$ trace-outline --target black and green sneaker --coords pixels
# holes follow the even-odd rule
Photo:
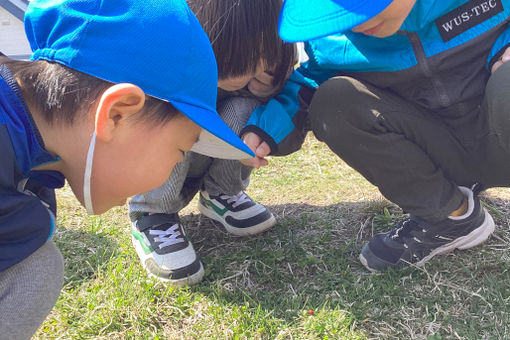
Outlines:
[[[468,199],[468,212],[462,216],[451,217],[436,223],[429,222],[415,216],[411,216],[398,224],[395,228],[387,232],[375,235],[363,248],[360,255],[360,260],[365,267],[371,271],[378,271],[393,268],[397,269],[412,265],[420,266],[435,256],[458,249],[467,249],[483,243],[494,231],[494,221],[485,208],[482,207],[478,198],[469,188],[458,187]]]
[[[260,233],[274,226],[275,222],[275,218],[271,212],[263,205],[253,201],[250,197],[243,192],[241,192],[236,195],[227,195],[223,194],[212,196],[205,191],[201,191],[198,203],[198,208],[203,215],[221,223],[229,233],[239,236],[246,236]]]
[[[153,214],[140,217],[139,219],[132,223],[132,241],[134,246],[143,266],[149,275],[172,285],[179,286],[196,284],[201,280],[204,274],[204,268],[191,243],[187,238],[181,225],[177,214]]]

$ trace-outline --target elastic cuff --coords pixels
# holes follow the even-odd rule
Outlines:
[[[454,192],[453,192],[452,196],[440,211],[438,211],[434,214],[429,216],[421,216],[424,220],[429,221],[435,223],[442,221],[448,218],[452,212],[458,209],[463,202],[465,196],[460,189],[456,187]]]
[[[262,140],[268,144],[271,150],[270,155],[276,154],[278,150],[278,146],[272,137],[266,132],[260,128],[254,125],[249,125],[244,127],[241,131],[240,136],[242,136],[248,132],[252,132],[259,136]]]
[[[498,51],[498,53],[493,56],[490,61],[488,65],[488,69],[490,72],[492,68],[495,62],[496,63],[500,59],[508,47],[510,47],[510,43],[509,43],[505,45]]]
[[[474,209],[474,195],[472,191],[468,188],[464,187],[459,187],[459,189],[463,194],[468,203],[467,207],[467,211],[463,215],[457,216],[449,216],[450,219],[455,220],[461,220],[466,218],[472,214]],[[464,199],[463,201],[456,210],[460,208],[464,203]]]

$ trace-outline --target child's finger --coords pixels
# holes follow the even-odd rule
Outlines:
[[[249,159],[243,159],[239,161],[243,164],[243,165],[255,168],[256,167],[256,163],[257,163],[255,159],[256,158],[251,158]]]
[[[253,132],[249,132],[243,136],[243,142],[251,149],[255,152],[256,148],[259,146],[262,141],[260,137],[254,133]]]
[[[508,48],[507,48],[503,54],[499,59],[499,60],[494,63],[491,69],[491,73],[493,73],[504,63],[510,61],[510,47]]]
[[[240,160],[241,163],[246,166],[252,167],[256,169],[261,168],[259,167],[264,166],[268,165],[268,161],[264,158],[259,157],[255,157],[253,158]]]
[[[496,62],[495,62],[492,67],[491,69],[491,73],[493,73],[504,63],[500,60]]]
[[[258,157],[255,157],[254,159],[253,166],[255,169],[259,169],[262,166],[264,166],[268,164],[268,161],[266,159]]]
[[[256,155],[259,157],[263,158],[269,155],[271,151],[271,149],[267,143],[266,142],[262,142],[257,148],[255,151]]]
[[[260,158],[262,159],[259,159],[259,167],[262,166],[267,166],[268,164],[268,160],[264,158]]]
[[[502,61],[500,62],[504,63],[510,60],[510,48],[507,48],[503,54],[500,58],[499,61]]]

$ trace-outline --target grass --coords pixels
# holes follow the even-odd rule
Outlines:
[[[334,155],[322,144],[310,137],[301,151],[285,158],[272,158],[268,167],[254,172],[248,193],[273,211],[279,222],[273,229],[259,236],[248,238],[235,238],[199,214],[194,200],[182,213],[183,222],[206,268],[204,282],[190,288],[173,288],[148,278],[143,270],[131,245],[126,207],[117,208],[100,217],[88,217],[67,188],[59,192],[59,229],[54,238],[66,260],[65,284],[56,306],[36,335],[34,339],[428,339],[510,339],[510,189],[490,189],[482,198],[496,221],[496,232],[488,242],[476,248],[436,257],[424,267],[370,275],[357,260],[362,245],[375,233],[388,229],[403,216],[399,208],[382,198],[376,189]]]

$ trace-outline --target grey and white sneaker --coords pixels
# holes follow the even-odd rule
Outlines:
[[[229,233],[239,236],[246,236],[260,233],[274,226],[275,222],[275,218],[271,212],[263,205],[254,201],[242,191],[236,195],[233,196],[222,194],[216,196],[210,195],[205,191],[201,191],[198,203],[198,207],[201,213],[206,216],[221,223]]]
[[[411,264],[420,266],[436,255],[442,254],[458,249],[467,249],[483,243],[494,231],[494,221],[485,208],[481,206],[479,198],[468,188],[458,187],[468,199],[468,212],[462,216],[448,218],[436,223],[432,223],[415,216],[411,216],[398,224],[395,228],[387,232],[375,235],[363,248],[360,255],[360,260],[365,267],[371,271],[378,271],[390,268],[402,268]]]
[[[132,241],[134,246],[143,266],[149,275],[172,285],[179,286],[190,285],[198,283],[203,278],[204,272],[203,266],[192,245],[187,238],[179,222],[178,214],[153,214],[140,217],[139,219],[132,223]]]

